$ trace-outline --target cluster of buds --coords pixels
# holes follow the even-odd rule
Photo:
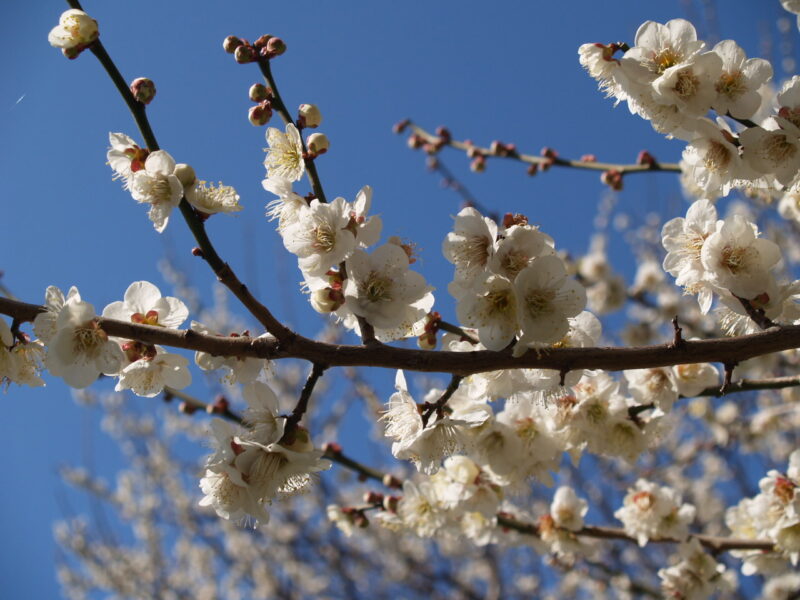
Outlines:
[[[434,311],[429,313],[426,317],[424,328],[424,332],[418,337],[417,342],[418,346],[424,350],[434,350],[437,345],[437,333],[440,327],[441,317],[440,313]]]
[[[541,162],[540,167],[542,171],[547,171],[555,163],[555,159],[558,157],[558,153],[553,149],[549,147],[544,147],[539,154],[547,160]]]
[[[479,173],[484,171],[486,167],[486,159],[482,151],[478,147],[474,146],[471,140],[465,140],[464,142],[468,148],[466,152],[468,158],[471,159],[470,170],[473,172]]]
[[[257,61],[259,57],[269,60],[283,54],[286,50],[286,44],[281,38],[267,34],[260,36],[252,45],[248,40],[232,36],[226,37],[223,43],[223,47],[226,52],[234,55],[236,62],[240,64],[244,64]]]
[[[623,176],[622,172],[616,169],[611,169],[603,172],[601,175],[601,181],[615,191],[620,191],[623,187]]]
[[[257,104],[249,109],[248,118],[252,125],[257,126],[263,126],[269,122],[273,113],[272,106],[273,94],[272,89],[260,83],[254,83],[249,90],[249,99]]]
[[[506,144],[498,140],[494,140],[490,145],[490,153],[495,156],[506,157],[515,156],[517,153],[516,145],[512,143]]]
[[[130,91],[136,101],[142,104],[147,105],[152,101],[156,94],[156,88],[154,82],[148,78],[141,77],[135,79],[130,85]]]

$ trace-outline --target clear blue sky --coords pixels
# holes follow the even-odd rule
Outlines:
[[[577,47],[584,42],[630,40],[642,21],[696,16],[686,8],[701,3],[622,0],[613,3],[512,1],[493,3],[459,0],[432,2],[200,2],[193,0],[130,3],[86,0],[84,7],[100,24],[101,38],[127,80],[146,75],[155,81],[159,92],[149,111],[159,143],[179,161],[193,164],[200,178],[236,186],[245,208],[236,218],[214,217],[208,227],[221,253],[280,317],[296,326],[311,313],[295,288],[300,273],[262,213],[269,196],[262,190],[264,131],[247,123],[247,88],[259,79],[255,66],[239,66],[220,48],[223,38],[231,33],[253,39],[266,32],[282,36],[290,50],[273,64],[283,98],[291,108],[308,101],[321,107],[332,150],[317,162],[328,196],[352,199],[362,184],[374,187],[373,211],[383,216],[385,233],[414,240],[423,252],[418,267],[438,291],[437,308],[454,321],[453,305],[445,291],[453,270],[439,250],[459,201],[424,170],[424,156],[407,150],[404,141],[391,133],[391,124],[407,116],[430,128],[446,123],[454,134],[485,145],[497,138],[534,153],[547,144],[568,157],[594,152],[602,160],[631,162],[644,147],[666,162],[679,159],[681,144],[664,140],[643,121],[602,97],[577,63]],[[188,255],[193,244],[178,214],[162,237],[155,233],[143,210],[112,178],[105,161],[108,131],[120,131],[140,139],[124,104],[90,52],[71,62],[47,44],[47,34],[67,5],[60,2],[10,0],[0,27],[6,43],[0,58],[0,111],[3,232],[0,236],[0,263],[4,284],[25,301],[41,303],[46,285],[76,286],[98,310],[121,296],[131,281],[145,279],[164,287],[156,263],[166,250],[173,253],[205,294],[214,280],[203,262]],[[53,569],[52,521],[60,517],[58,464],[84,464],[92,455],[96,472],[112,475],[117,460],[93,413],[76,405],[62,382],[48,378],[48,388],[33,391],[13,386],[1,396],[0,438],[9,451],[0,503],[0,585],[5,598],[58,598]],[[597,202],[604,191],[595,174],[555,171],[530,179],[519,164],[491,163],[486,175],[470,176],[464,156],[446,152],[442,157],[481,201],[499,212],[523,212],[572,253],[585,251]],[[759,35],[775,32],[774,21],[782,13],[778,0],[726,0],[713,28],[724,38],[735,38],[751,56],[764,56]],[[663,174],[631,179],[621,199],[634,215],[662,209],[680,195],[675,177]],[[701,18],[695,22],[702,36],[707,29]],[[135,399],[143,410],[153,401]]]

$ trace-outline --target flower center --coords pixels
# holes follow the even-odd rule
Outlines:
[[[739,70],[731,72],[724,72],[720,77],[716,83],[715,88],[717,92],[731,100],[735,100],[747,91],[743,75]]]
[[[731,274],[735,275],[742,271],[746,270],[748,261],[748,247],[726,246],[722,252],[722,266],[726,267],[730,272]]]
[[[107,336],[104,331],[100,329],[94,321],[88,321],[88,322],[76,328],[73,335],[73,351],[77,354],[82,354],[95,359],[100,353],[103,346],[107,340]]]
[[[679,73],[673,89],[680,99],[688,99],[692,97],[696,94],[700,84],[699,78],[695,76],[693,72],[689,69],[685,69]]]
[[[762,145],[760,154],[766,159],[777,165],[792,159],[798,151],[796,145],[791,143],[785,134],[777,133],[773,133],[766,142]]]
[[[549,290],[536,290],[527,295],[526,300],[526,305],[529,315],[534,318],[553,312],[553,307],[552,303],[555,295],[553,291]]]
[[[313,244],[314,248],[323,252],[328,253],[332,251],[336,242],[336,233],[332,227],[327,223],[322,223],[313,230],[314,239]]]
[[[710,171],[719,171],[725,169],[729,164],[731,157],[731,153],[725,145],[717,141],[712,141],[703,159],[703,165]]]
[[[682,56],[671,47],[667,47],[660,52],[654,55],[652,61],[651,70],[659,75],[660,75],[669,68],[681,62]]]
[[[363,294],[369,302],[373,302],[387,301],[391,300],[392,280],[376,272],[371,272],[363,285],[362,290]]]

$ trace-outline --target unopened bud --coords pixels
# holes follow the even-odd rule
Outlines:
[[[369,491],[364,493],[363,498],[364,502],[368,504],[380,504],[383,502],[384,496],[383,494],[373,491]]]
[[[533,163],[528,166],[526,172],[528,175],[533,176],[537,174],[538,172],[538,165],[534,163]]]
[[[655,159],[647,150],[643,150],[638,153],[637,159],[637,165],[644,165],[652,167],[657,163]]]
[[[612,190],[617,191],[621,190],[623,187],[623,177],[621,171],[614,169],[610,169],[612,170],[604,171],[601,175],[601,181],[610,187]]]
[[[198,247],[194,247],[191,252],[193,256],[199,257],[203,258],[204,256],[202,249]]]
[[[423,138],[417,134],[413,134],[409,136],[407,142],[409,149],[417,149],[423,146],[425,142]]]
[[[484,172],[486,167],[486,160],[482,155],[478,155],[472,160],[470,164],[470,170],[477,173]]]
[[[256,52],[252,46],[246,45],[241,45],[236,48],[234,53],[234,57],[237,63],[242,64],[250,63],[255,61],[257,56]]]
[[[410,123],[410,119],[405,119],[401,121],[394,124],[392,129],[393,133],[398,134],[403,133]]]
[[[229,401],[222,396],[218,396],[213,404],[208,404],[206,407],[206,412],[209,414],[224,414],[228,411],[229,407]]]
[[[191,415],[196,412],[197,408],[195,405],[187,403],[186,401],[182,401],[179,405],[179,411],[183,413]]]
[[[319,155],[325,153],[329,148],[329,141],[326,135],[321,133],[313,133],[307,138],[306,142],[308,150],[315,155]]]
[[[426,332],[419,336],[417,340],[418,347],[423,350],[434,350],[437,345],[437,338],[436,333],[432,331],[433,332]]]
[[[261,102],[270,98],[268,89],[266,86],[260,83],[256,83],[251,86],[249,90],[249,98],[254,102]]]
[[[225,38],[223,42],[223,49],[228,53],[232,54],[244,43],[237,37],[232,35]]]
[[[580,160],[583,162],[596,162],[597,158],[595,154],[585,154],[581,156]]]
[[[271,37],[266,45],[266,49],[270,57],[274,57],[282,55],[287,49],[285,42],[281,38],[277,37]]]
[[[175,166],[173,173],[179,180],[184,188],[192,187],[196,182],[196,175],[194,169],[189,165],[184,163],[180,163]]]
[[[443,126],[439,126],[436,130],[436,135],[445,143],[451,141],[451,134],[447,128]]]
[[[335,442],[328,442],[322,445],[322,449],[324,453],[329,454],[339,454],[343,451],[341,445]]]
[[[298,111],[299,119],[303,127],[312,128],[316,128],[321,124],[322,116],[317,106],[312,104],[301,104]]]
[[[394,488],[398,488],[396,489],[402,488],[402,483],[399,479],[392,475],[387,473],[383,476],[382,481],[383,485],[387,487]]]
[[[357,527],[361,528],[365,528],[369,526],[369,521],[365,514],[359,511],[353,515],[353,524]]]
[[[383,500],[383,508],[387,511],[394,513],[397,511],[397,507],[400,499],[396,496],[385,496]]]
[[[272,110],[271,105],[267,100],[257,105],[250,108],[248,114],[249,121],[255,126],[263,126],[271,120],[272,114]]]
[[[146,105],[150,103],[155,96],[156,92],[156,88],[154,82],[147,78],[137,78],[130,84],[130,90],[135,100]]]
[[[269,34],[265,34],[256,39],[253,45],[257,48],[262,48],[267,46],[269,41],[273,36]]]
[[[316,290],[311,294],[310,301],[313,309],[322,314],[334,312],[339,309],[345,302],[344,296],[341,291],[328,287]]]

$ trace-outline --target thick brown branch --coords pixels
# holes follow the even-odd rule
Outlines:
[[[677,349],[670,344],[635,347],[554,348],[528,352],[520,357],[513,357],[510,350],[461,352],[416,350],[383,345],[370,347],[323,343],[295,334],[284,342],[270,338],[222,337],[205,335],[189,330],[176,330],[101,318],[97,321],[107,333],[113,336],[166,346],[202,351],[219,356],[254,357],[268,359],[299,358],[330,366],[369,366],[425,372],[439,372],[465,376],[477,373],[506,369],[531,368],[556,370],[599,369],[611,371],[647,368],[707,362],[730,364],[758,356],[800,347],[800,325],[786,325],[743,336],[702,340],[686,340]],[[29,321],[46,308],[0,297],[0,312],[23,321]]]

